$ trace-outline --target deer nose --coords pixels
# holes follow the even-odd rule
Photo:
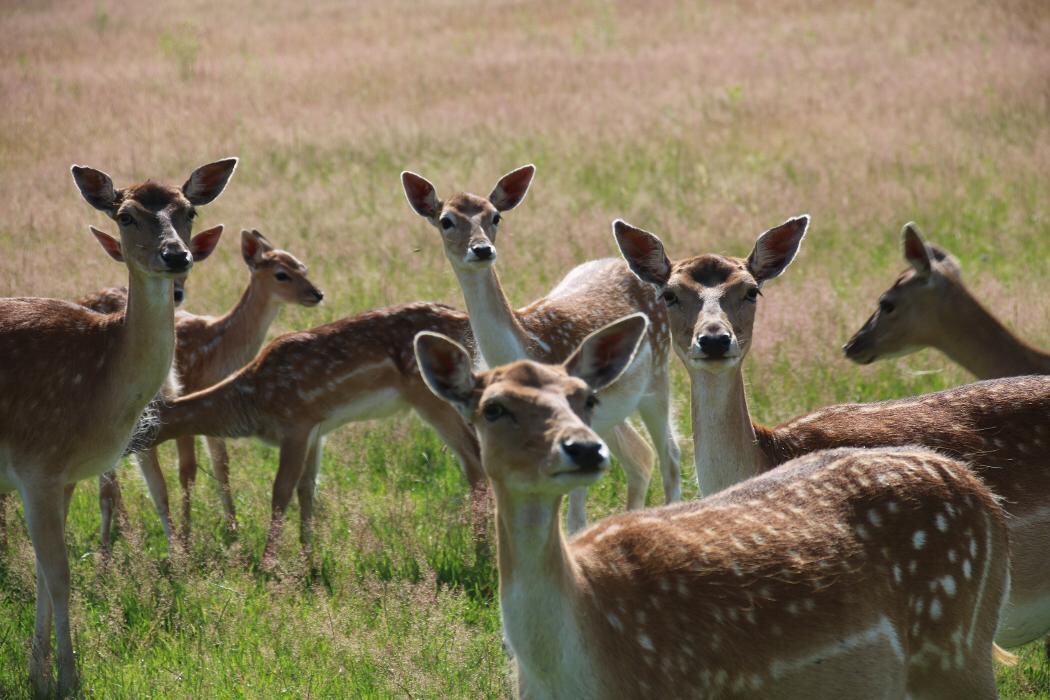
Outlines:
[[[176,283],[174,288],[173,295],[174,302],[177,306],[182,303],[184,299],[185,293],[183,288],[180,284]]]
[[[313,291],[313,296],[319,304],[324,298],[324,294],[321,290],[315,289]]]
[[[182,271],[188,269],[192,263],[192,258],[189,252],[183,248],[175,246],[171,246],[162,250],[160,257],[167,267],[169,271],[176,272]]]
[[[584,469],[592,470],[601,467],[608,459],[606,446],[599,441],[568,439],[561,442],[561,448],[571,462]]]
[[[707,357],[714,359],[721,358],[728,352],[731,342],[731,337],[728,333],[722,332],[721,333],[705,334],[699,338],[698,343],[701,350]]]
[[[488,260],[494,257],[495,251],[493,247],[486,243],[472,245],[470,249],[476,258],[480,260]]]

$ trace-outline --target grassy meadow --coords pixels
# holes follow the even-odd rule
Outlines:
[[[747,371],[753,413],[768,424],[832,403],[906,396],[968,382],[967,374],[933,351],[862,368],[845,361],[839,347],[873,310],[877,296],[902,269],[898,232],[908,219],[960,259],[969,287],[1021,337],[1050,348],[1050,6],[1043,2],[620,2],[316,2],[0,2],[0,295],[72,297],[124,281],[126,273],[96,246],[86,227],[116,228],[82,200],[68,173],[71,162],[103,169],[121,186],[149,177],[180,184],[197,164],[236,154],[241,163],[222,198],[202,209],[197,229],[223,222],[228,228],[216,254],[192,272],[186,309],[217,314],[233,305],[247,279],[237,244],[240,228],[254,228],[303,259],[327,295],[323,307],[284,310],[272,332],[303,328],[383,305],[422,299],[464,304],[436,234],[406,204],[397,175],[405,168],[424,174],[445,194],[459,188],[483,194],[509,169],[531,161],[539,168],[530,196],[501,226],[499,271],[511,300],[520,305],[542,294],[576,263],[616,253],[609,222],[618,216],[661,235],[673,257],[713,251],[745,256],[758,233],[800,212],[813,215],[798,261],[764,291]],[[277,451],[254,441],[231,442],[232,479],[241,530],[235,542],[224,539],[218,492],[205,469],[198,479],[191,550],[171,560],[142,479],[129,463],[121,474],[129,516],[108,563],[100,557],[96,484],[82,483],[72,504],[67,537],[73,576],[73,627],[86,698],[390,697],[501,697],[510,694],[509,665],[501,646],[494,562],[473,552],[464,482],[452,455],[418,418],[406,415],[388,421],[347,426],[329,437],[321,473],[314,568],[299,558],[296,508],[291,509],[276,576],[259,572]],[[33,555],[18,505],[8,509],[9,537],[0,557],[0,697],[23,698],[35,598]],[[1039,643],[1020,650],[1021,664],[999,672],[1003,698],[1050,698],[1050,668]],[[685,374],[674,362],[686,496],[695,496]],[[627,486],[616,469],[590,494],[594,519],[622,509]],[[162,451],[176,513],[179,487],[170,445]],[[648,500],[662,501],[658,470]]]

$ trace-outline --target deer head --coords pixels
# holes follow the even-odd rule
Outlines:
[[[287,251],[276,249],[259,231],[246,229],[241,231],[241,245],[242,255],[251,272],[253,284],[258,285],[272,297],[290,304],[297,304],[309,307],[318,305],[324,298],[323,292],[307,277],[308,267]]]

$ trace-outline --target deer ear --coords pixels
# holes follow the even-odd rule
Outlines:
[[[516,207],[524,200],[535,173],[535,165],[527,164],[512,171],[503,176],[489,195],[489,201],[501,212],[508,211]]]
[[[211,255],[219,241],[221,235],[223,231],[223,226],[222,224],[206,230],[192,237],[189,244],[190,251],[195,262],[202,261]]]
[[[121,245],[120,241],[112,236],[92,226],[88,226],[91,232],[103,248],[111,258],[119,262],[124,262]]]
[[[410,171],[403,171],[401,177],[403,188],[410,205],[417,214],[429,219],[436,218],[441,211],[442,203],[438,198],[434,186],[426,179],[419,175]]]
[[[238,158],[231,157],[201,166],[195,170],[184,184],[182,190],[187,199],[195,206],[205,205],[211,202],[223,192],[238,163]]]
[[[257,230],[251,230],[243,229],[241,232],[241,245],[242,255],[245,261],[248,265],[253,267],[257,264],[264,253],[274,250],[273,245]]]
[[[414,346],[417,363],[421,374],[428,387],[435,395],[451,404],[469,421],[473,410],[474,391],[478,384],[478,378],[473,374],[471,358],[463,347],[448,337],[438,333],[424,331],[415,335]]]
[[[923,240],[915,222],[909,222],[902,228],[902,249],[905,260],[921,275],[928,275],[932,268],[932,261],[933,253]]]
[[[788,220],[782,224],[767,231],[760,235],[747,261],[748,270],[760,284],[781,275],[795,258],[809,225],[809,215],[802,215]]]
[[[648,319],[643,313],[639,312],[613,322],[587,336],[564,364],[564,368],[570,375],[582,379],[595,390],[599,390],[615,382],[632,361],[649,325]]]
[[[71,171],[75,183],[86,201],[97,209],[110,213],[114,211],[119,203],[119,198],[110,177],[101,171],[88,167],[73,165]]]
[[[667,283],[671,273],[671,263],[666,255],[664,247],[659,238],[653,234],[618,219],[612,223],[614,236],[624,258],[635,275],[644,281],[661,286]]]

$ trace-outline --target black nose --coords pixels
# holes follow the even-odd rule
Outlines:
[[[575,464],[585,469],[595,469],[605,462],[605,458],[603,451],[603,443],[594,441],[582,441],[569,439],[562,442],[562,449]]]
[[[179,271],[189,268],[192,262],[192,258],[189,252],[183,249],[177,248],[167,248],[161,252],[161,258],[170,271]]]
[[[176,287],[173,293],[174,302],[176,305],[181,304],[184,299],[184,292],[182,288]]]
[[[699,339],[699,345],[702,352],[710,358],[719,358],[724,356],[729,349],[731,341],[731,336],[726,333],[711,335],[702,335]]]
[[[494,254],[494,250],[489,244],[479,244],[477,245],[471,246],[471,252],[480,260],[487,260],[492,258]]]
[[[315,298],[318,303],[322,301],[324,297],[324,295],[322,291],[318,290],[313,290],[313,294]]]

